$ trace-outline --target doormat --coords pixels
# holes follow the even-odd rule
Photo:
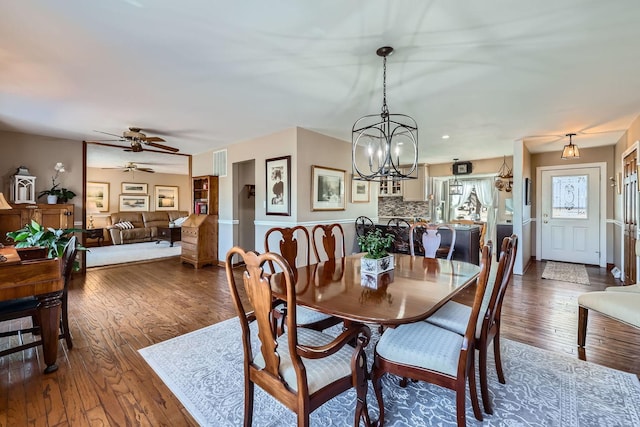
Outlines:
[[[589,278],[585,266],[582,264],[574,264],[559,262],[547,261],[542,276],[543,279],[548,279],[588,285],[590,284]]]

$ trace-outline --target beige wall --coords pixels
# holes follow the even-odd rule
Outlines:
[[[0,164],[0,171],[2,178],[2,190],[8,201],[11,176],[15,174],[16,170],[19,166],[26,166],[31,174],[36,177],[36,196],[42,191],[50,189],[52,185],[51,179],[55,174],[54,166],[58,162],[63,162],[66,171],[58,179],[62,187],[72,190],[77,196],[70,201],[75,205],[74,221],[78,227],[82,218],[82,205],[84,197],[82,191],[83,162],[82,155],[82,142],[48,137],[11,132],[0,131],[0,145],[1,149]],[[46,204],[46,198],[44,197],[37,201]]]

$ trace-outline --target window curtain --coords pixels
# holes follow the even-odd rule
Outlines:
[[[456,211],[454,210],[458,208],[466,201],[467,201],[475,184],[476,180],[459,180],[463,187],[462,195],[454,195],[450,196],[450,204],[449,215],[447,221],[454,219],[453,213]]]
[[[488,178],[475,181],[476,194],[482,206],[487,208],[487,219],[485,241],[492,240],[494,243],[494,250],[499,251],[502,242],[495,242],[494,238],[496,226],[496,222],[498,210],[498,195],[494,185],[493,179]]]

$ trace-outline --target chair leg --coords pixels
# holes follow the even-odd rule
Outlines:
[[[586,333],[588,317],[588,309],[579,305],[578,332],[578,347],[584,348],[586,341]]]
[[[249,380],[247,375],[245,375],[245,388],[244,423],[244,427],[251,427],[252,425],[253,410],[254,392],[254,383]]]
[[[506,382],[502,366],[501,358],[500,343],[500,334],[498,330],[493,340],[494,344],[494,356],[496,368],[498,379],[501,384],[505,384]]]
[[[488,344],[482,342],[479,351],[479,372],[481,389],[481,393],[484,409],[487,414],[493,414],[493,412],[489,396],[487,373],[487,350]]]
[[[61,320],[63,335],[65,339],[67,346],[69,350],[73,348],[73,344],[69,327],[68,318],[68,312],[67,295],[65,294],[62,300],[62,315]]]
[[[483,421],[483,417],[482,412],[479,405],[477,393],[477,388],[475,372],[475,350],[470,356],[470,361],[468,370],[467,375],[469,380],[470,396],[473,410],[475,418],[480,421]],[[457,391],[457,394],[463,395],[462,396],[463,403],[465,398],[465,382],[463,382],[462,389]],[[464,411],[464,402],[462,410]]]
[[[360,419],[364,420],[366,426],[370,426],[371,424],[369,416],[366,397],[368,388],[367,381],[367,375],[366,371],[367,365],[366,356],[361,347],[358,356],[358,365],[354,373],[355,377],[354,380],[355,384],[354,384],[357,394],[357,398],[354,425],[356,427],[360,425]]]
[[[381,378],[382,374],[378,374],[375,370],[372,373],[372,377],[371,379],[375,393],[378,404],[379,410],[379,416],[378,420],[376,424],[378,426],[384,426],[384,418],[385,414],[384,409],[384,405],[382,393]]]

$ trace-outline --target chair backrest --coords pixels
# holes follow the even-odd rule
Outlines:
[[[480,262],[481,266],[481,270],[478,277],[477,282],[475,295],[471,313],[464,336],[466,342],[474,342],[476,333],[476,327],[485,295],[485,293],[491,269],[491,259],[492,245],[490,241],[482,249]],[[470,351],[474,351],[472,347]],[[469,354],[473,357],[473,353]]]
[[[314,252],[317,262],[343,257],[346,255],[345,248],[345,242],[344,231],[341,225],[337,223],[332,224],[320,224],[313,227],[312,232],[312,239]],[[322,246],[319,247],[321,241]]]
[[[365,216],[359,216],[355,222],[355,228],[356,236],[362,236],[366,234],[370,231],[375,229],[375,225],[371,219]]]
[[[442,236],[440,232],[441,229],[446,229],[450,230],[451,239],[450,240],[450,246],[446,247],[446,259],[451,261],[456,239],[456,232],[455,228],[444,224],[437,224],[422,222],[416,222],[411,226],[409,234],[410,254],[414,255],[416,254],[415,245],[417,238],[417,230],[422,230],[423,232],[420,238],[420,241],[424,250],[424,256],[428,258],[436,258],[442,243]]]
[[[401,218],[391,218],[387,223],[387,229],[386,234],[390,234],[394,236],[394,239],[392,245],[392,251],[398,253],[408,253],[410,244],[409,243],[409,233],[411,224],[407,221]]]
[[[486,309],[483,316],[481,329],[485,332],[489,330],[494,324],[500,320],[501,309],[507,287],[513,276],[513,269],[516,257],[518,239],[517,235],[514,234],[509,237],[505,237],[502,242],[496,276],[494,282],[489,285],[490,290],[485,297],[485,300],[482,307]]]
[[[262,254],[252,251],[246,252],[238,247],[233,247],[227,254],[225,266],[227,279],[230,289],[233,303],[241,325],[244,354],[245,375],[251,377],[253,381],[258,383],[270,393],[278,392],[284,394],[291,394],[290,388],[280,374],[280,358],[278,354],[278,319],[274,314],[272,307],[273,295],[271,279],[278,277],[279,281],[276,285],[286,296],[287,306],[296,307],[295,283],[289,263],[280,255],[270,252]],[[305,369],[296,349],[298,344],[297,333],[287,333],[288,347],[296,374],[299,391],[307,390]],[[233,266],[233,260],[236,255],[244,262],[242,274],[243,292],[253,308],[253,313],[243,305]],[[297,331],[296,310],[289,310],[286,319],[286,331]],[[254,320],[257,321],[259,345],[252,347],[252,335],[248,324]],[[283,272],[274,276],[264,275],[264,265],[270,262]],[[260,354],[253,354],[253,348],[257,348]],[[255,360],[260,360],[262,366],[256,365]],[[256,375],[263,379],[256,379]]]
[[[417,251],[415,247],[417,242],[416,238],[417,230],[421,230],[424,234],[428,228],[428,223],[419,221],[412,224],[409,229],[409,238],[408,236],[409,244],[409,251],[410,255],[415,256]],[[435,258],[435,249],[433,252],[433,256],[427,256],[425,252],[425,257],[431,258]],[[421,237],[420,242],[424,248],[424,241]],[[439,240],[436,247],[436,250],[439,246]]]
[[[277,227],[271,228],[266,232],[264,246],[266,252],[278,252],[289,264],[295,274],[297,266],[305,266],[310,264],[310,239],[308,230],[303,226],[281,228]],[[276,251],[273,247],[273,242],[279,236],[279,250]],[[272,272],[275,272],[273,263],[269,262],[268,264]]]
[[[77,252],[77,236],[72,236],[66,245],[63,252],[62,257],[62,272],[64,281],[64,285],[65,291],[68,286],[71,279],[71,274],[73,270],[75,260]]]

